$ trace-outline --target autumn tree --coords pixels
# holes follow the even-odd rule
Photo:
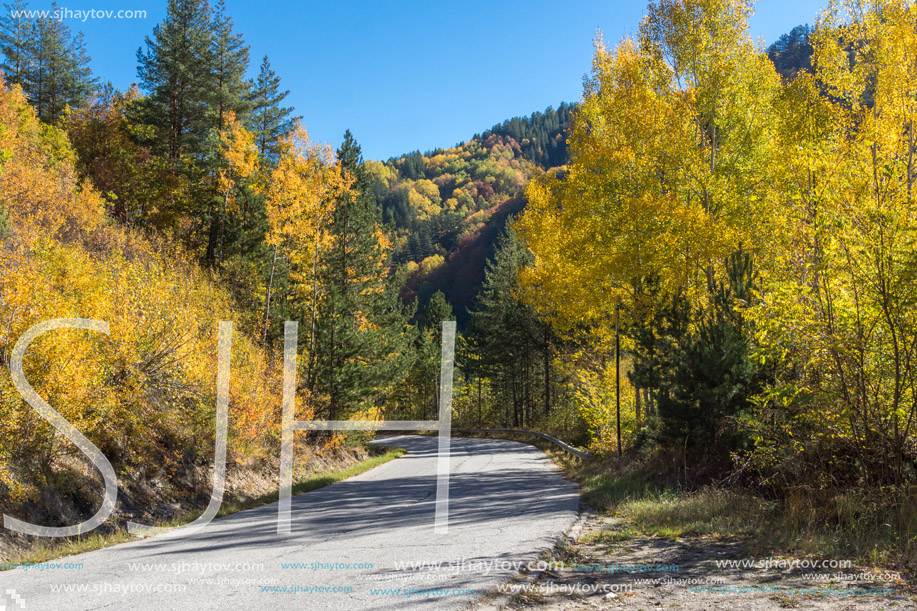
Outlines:
[[[768,216],[761,203],[770,153],[770,122],[767,117],[778,83],[771,64],[756,49],[747,34],[748,5],[740,0],[666,0],[651,4],[636,41],[625,40],[614,52],[598,41],[591,80],[587,80],[583,101],[573,123],[570,139],[573,161],[564,181],[547,174],[528,188],[532,206],[519,222],[522,235],[537,256],[527,281],[544,284],[546,299],[564,299],[563,307],[554,309],[571,324],[609,321],[615,299],[633,279],[658,274],[667,290],[686,289],[702,293],[714,278],[714,265],[743,242],[763,234]]]
[[[212,226],[213,240],[213,251],[208,250],[208,258],[221,262],[225,259],[227,226],[232,218],[241,224],[248,212],[242,204],[242,200],[248,196],[246,190],[256,178],[259,171],[258,155],[253,135],[247,131],[232,111],[227,111],[224,121],[226,126],[219,131],[219,141],[217,165],[217,187],[220,200],[219,208],[215,211]]]
[[[533,180],[528,189],[530,204],[518,223],[521,236],[534,255],[534,262],[519,275],[529,301],[561,332],[573,338],[586,330],[596,344],[609,346],[620,313],[628,329],[642,330],[634,346],[634,383],[649,385],[646,406],[651,409],[659,392],[664,364],[655,350],[669,332],[661,327],[669,304],[683,299],[703,310],[716,301],[716,287],[727,281],[727,268],[721,263],[745,244],[754,244],[753,257],[763,266],[775,256],[767,237],[775,232],[768,196],[773,167],[773,107],[780,83],[772,65],[748,37],[749,4],[741,0],[661,0],[651,4],[635,40],[625,40],[613,51],[598,40],[591,77],[586,82],[583,100],[574,116],[569,141],[572,161],[564,173],[549,172]]]
[[[270,230],[267,240],[274,250],[271,275],[265,299],[265,330],[269,325],[274,273],[278,256],[284,256],[290,267],[292,313],[305,323],[300,327],[306,339],[304,349],[307,368],[302,383],[310,391],[314,390],[315,380],[316,345],[319,302],[321,298],[319,264],[330,245],[328,226],[335,201],[351,192],[353,181],[352,174],[342,172],[331,147],[312,143],[305,129],[298,122],[293,131],[282,143],[281,156],[268,181],[266,209]]]
[[[782,364],[777,381],[761,399],[761,410],[747,425],[756,438],[755,458],[767,473],[788,456],[805,456],[805,461],[795,463],[801,476],[857,483],[864,481],[900,484],[912,475],[916,384],[913,355],[917,345],[917,295],[914,290],[914,200],[917,104],[917,6],[899,0],[878,0],[870,2],[832,2],[814,32],[813,75],[801,75],[785,90],[779,124],[780,172],[774,195],[782,228],[780,244],[786,252],[767,281],[762,306],[754,310],[764,353]]]
[[[123,223],[167,233],[177,221],[175,200],[181,197],[186,185],[169,172],[166,161],[154,156],[149,147],[138,144],[134,136],[135,125],[130,122],[130,109],[140,98],[139,92],[133,88],[124,94],[109,89],[102,92],[88,105],[74,110],[66,116],[66,127],[69,138],[77,154],[77,168],[82,176],[91,180],[108,201],[110,214]]]

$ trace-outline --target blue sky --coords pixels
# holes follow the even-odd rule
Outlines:
[[[327,2],[280,0],[226,0],[227,10],[251,47],[253,73],[265,52],[290,93],[289,99],[314,139],[338,144],[345,129],[351,128],[367,158],[386,158],[406,152],[452,146],[505,119],[580,98],[583,75],[590,70],[593,42],[598,28],[609,42],[635,32],[647,5],[643,0],[472,0],[461,4],[439,0],[414,1],[338,0]],[[166,0],[59,0],[60,6],[73,10],[146,9],[147,19],[67,21],[70,28],[83,30],[95,73],[122,89],[136,80],[136,50],[165,14]],[[768,44],[799,23],[812,23],[826,0],[760,0],[751,23],[752,34]],[[31,1],[28,8],[47,9],[51,1]]]

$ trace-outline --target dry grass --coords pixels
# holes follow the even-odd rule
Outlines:
[[[860,489],[843,491],[819,491],[801,488],[789,490],[779,499],[766,498],[753,490],[709,486],[696,490],[683,490],[643,464],[613,460],[582,462],[557,452],[548,451],[568,475],[583,486],[583,500],[596,509],[621,519],[621,524],[609,537],[616,538],[643,535],[673,539],[695,536],[740,540],[757,553],[791,553],[853,560],[860,565],[892,567],[912,575],[917,573],[917,495],[906,491]]]

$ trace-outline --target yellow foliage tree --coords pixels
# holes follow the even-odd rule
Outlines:
[[[342,172],[330,146],[312,143],[305,128],[299,123],[284,141],[279,162],[271,173],[267,193],[267,216],[271,228],[267,242],[275,247],[275,260],[280,253],[290,262],[299,309],[309,317],[309,339],[307,357],[308,363],[314,354],[317,309],[319,296],[318,263],[323,250],[329,247],[328,224],[334,201],[352,190],[353,178],[351,174]],[[272,268],[265,309],[265,333],[269,322],[269,311],[274,270]],[[306,371],[306,385],[311,372]]]
[[[744,242],[760,243],[762,237],[770,234],[769,213],[764,204],[773,143],[770,115],[779,81],[770,63],[748,38],[746,21],[751,9],[744,0],[663,0],[651,4],[636,40],[625,40],[612,52],[599,40],[582,102],[571,127],[569,143],[573,161],[564,172],[543,174],[527,187],[530,204],[517,226],[536,259],[522,275],[521,283],[537,308],[561,329],[594,328],[598,336],[606,336],[613,322],[615,302],[634,292],[633,285],[642,278],[658,277],[666,290],[704,296],[716,273],[713,265]]]
[[[90,184],[77,181],[72,150],[62,131],[41,124],[17,87],[0,87],[0,245],[0,363],[8,365],[12,348],[26,330],[49,319],[72,317],[91,318],[109,322],[110,336],[75,330],[56,331],[39,337],[25,354],[24,371],[34,389],[104,452],[122,475],[173,475],[190,456],[211,456],[214,438],[216,334],[218,320],[242,321],[227,292],[217,287],[180,248],[160,247],[105,218],[103,200]],[[48,485],[48,479],[63,468],[88,472],[77,449],[64,440],[22,400],[8,375],[0,377],[0,504],[9,505]],[[233,381],[230,391],[230,452],[241,452],[252,446],[270,447],[275,441],[279,372],[260,350],[245,337],[243,325],[238,325],[232,353]]]
[[[789,413],[782,436],[757,435],[759,457],[766,460],[777,443],[832,445],[857,458],[859,469],[872,479],[899,483],[905,475],[904,463],[917,426],[917,374],[912,357],[917,347],[917,291],[914,287],[917,225],[914,203],[917,102],[917,5],[903,0],[836,0],[825,11],[814,37],[814,74],[800,77],[786,89],[780,123],[779,179],[774,193],[781,226],[781,256],[763,290],[764,302],[754,310],[762,352],[778,362],[794,362],[794,371],[785,373],[761,404],[773,413]]]

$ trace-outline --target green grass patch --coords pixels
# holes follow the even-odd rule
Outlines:
[[[681,493],[668,490],[625,501],[618,510],[634,522],[643,532],[654,535],[668,537],[698,536],[735,537],[752,537],[770,536],[773,532],[776,504],[746,492],[709,487],[696,492]]]

